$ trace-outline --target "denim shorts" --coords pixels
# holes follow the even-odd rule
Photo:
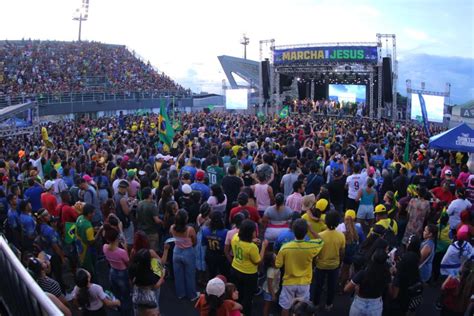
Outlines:
[[[357,215],[357,219],[359,219],[370,220],[375,218],[374,213],[374,206],[372,205],[368,205],[360,204],[358,210]]]
[[[263,300],[266,301],[272,302],[273,301],[272,298],[271,294],[269,292],[263,291]]]

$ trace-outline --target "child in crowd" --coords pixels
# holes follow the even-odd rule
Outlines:
[[[273,303],[277,301],[277,294],[279,290],[281,274],[279,269],[275,268],[275,263],[276,255],[272,252],[268,252],[264,257],[264,265],[266,269],[266,279],[263,285],[263,297],[264,301],[263,314],[265,316],[269,316]]]

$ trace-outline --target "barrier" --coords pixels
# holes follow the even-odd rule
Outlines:
[[[2,303],[7,310],[9,315],[31,315],[58,316],[63,314],[51,301],[33,279],[18,259],[10,248],[7,241],[0,235],[0,268],[2,272],[2,276],[0,279],[0,299]]]

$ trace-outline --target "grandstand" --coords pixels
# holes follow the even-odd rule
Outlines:
[[[163,73],[158,72],[148,63],[144,62],[123,45],[114,45],[95,42],[71,42],[22,40],[20,41],[0,41],[0,107],[12,105],[32,100],[48,103],[52,100],[71,99],[78,95],[90,93],[99,93],[129,96],[138,94],[149,94],[165,92],[169,95],[188,95],[190,91],[179,85]]]

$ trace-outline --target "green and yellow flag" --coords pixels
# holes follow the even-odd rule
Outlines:
[[[75,232],[76,230],[76,224],[72,222],[66,222],[65,225],[65,233],[64,240],[66,244],[70,244],[74,242],[76,238]]]
[[[289,116],[289,108],[288,106],[284,106],[280,111],[279,113],[279,117],[283,119]]]
[[[158,120],[159,136],[160,139],[168,148],[172,146],[171,145],[173,141],[174,135],[174,131],[170,120],[167,113],[165,103],[166,102],[163,98],[160,103],[160,112]]]

